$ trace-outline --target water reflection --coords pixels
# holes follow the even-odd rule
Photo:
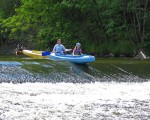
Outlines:
[[[144,82],[149,81],[150,77],[150,66],[149,62],[145,63],[145,62],[141,63],[139,60],[139,62],[129,61],[124,60],[113,62],[115,61],[109,61],[99,60],[91,64],[87,64],[83,65],[79,64],[75,64],[68,62],[61,61],[61,62],[46,60],[27,60],[25,61],[0,61],[0,82],[15,82],[13,83],[20,82],[18,83],[27,82],[67,82],[78,83],[97,82],[95,81],[104,82],[113,82],[111,81],[120,82]]]

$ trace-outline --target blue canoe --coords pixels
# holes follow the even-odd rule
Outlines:
[[[51,53],[49,56],[51,60],[56,60],[60,61],[64,60],[62,61],[67,61],[75,63],[82,64],[93,62],[95,61],[95,57],[90,55],[82,54],[84,55],[77,55],[73,56],[72,54],[58,55],[55,55],[55,53]]]

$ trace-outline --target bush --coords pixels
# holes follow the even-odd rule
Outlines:
[[[128,41],[124,40],[119,40],[121,41],[117,41],[114,45],[114,48],[112,49],[112,53],[116,55],[114,56],[118,56],[123,55],[129,57],[129,56],[133,56],[134,50],[134,48],[132,44]]]

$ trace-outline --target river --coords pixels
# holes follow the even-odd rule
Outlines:
[[[113,120],[142,120],[146,120],[150,118],[150,107],[149,109],[150,101],[150,60],[117,59],[97,59],[96,62],[85,65],[80,65],[74,64],[67,62],[59,62],[47,60],[39,60],[31,59],[24,57],[15,57],[17,56],[8,57],[0,56],[0,105],[0,120]]]

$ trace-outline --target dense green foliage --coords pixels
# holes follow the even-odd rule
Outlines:
[[[96,53],[100,55],[107,55],[111,53],[115,54],[117,56],[123,54],[127,56],[132,56],[138,52],[141,49],[145,50],[148,53],[150,53],[150,14],[150,0],[1,0],[0,7],[0,45],[7,44],[8,41],[13,41],[24,44],[30,48],[45,49],[49,46],[51,50],[52,48],[58,38],[62,39],[64,45],[68,48],[72,47],[73,48],[76,42],[80,42],[84,51],[91,53]]]

